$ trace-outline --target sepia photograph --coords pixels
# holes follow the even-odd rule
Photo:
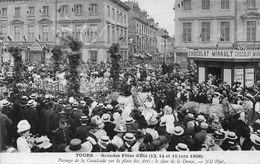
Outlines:
[[[259,151],[260,147],[260,0],[0,0],[0,140],[1,155],[0,163],[42,163],[78,163],[142,163],[170,163],[201,164],[260,163]]]

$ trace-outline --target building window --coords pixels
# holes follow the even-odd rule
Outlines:
[[[98,28],[97,27],[99,26],[95,25],[90,25],[90,37],[91,41],[94,41],[97,37],[97,30]]]
[[[35,39],[34,34],[35,29],[34,26],[28,26],[28,41],[30,42],[34,42]]]
[[[127,20],[127,16],[125,15],[124,15],[124,22],[125,24]]]
[[[76,25],[75,28],[75,34],[74,35],[77,41],[78,40],[79,42],[80,38],[81,30],[82,26],[80,25]]]
[[[110,25],[107,25],[107,43],[110,43],[111,42],[110,37],[110,32],[111,28],[110,30]]]
[[[19,26],[14,26],[14,41],[18,41],[18,43],[21,39],[21,27]]]
[[[191,0],[184,0],[183,3],[183,9],[186,10],[191,10]]]
[[[116,12],[117,19],[116,19],[118,23],[119,21],[119,11]]]
[[[247,2],[247,7],[248,9],[255,8],[256,8],[256,0],[247,0],[246,4]]]
[[[229,9],[229,0],[221,0],[221,9]]]
[[[90,51],[90,57],[91,61],[96,62],[97,62],[97,51]]]
[[[202,22],[201,25],[201,41],[210,41],[210,22]]]
[[[221,32],[220,41],[230,41],[230,23],[228,22],[221,22]]]
[[[29,7],[28,10],[27,14],[28,12],[28,16],[34,16],[35,14],[35,8],[33,7]]]
[[[110,6],[108,4],[107,9],[107,16],[110,17]]]
[[[61,31],[62,37],[64,37],[68,36],[68,31],[67,33],[68,29],[68,26],[66,25],[62,25]]]
[[[74,5],[74,9],[75,15],[82,15],[82,5]]]
[[[49,6],[43,6],[43,14],[44,16],[48,16],[49,14]]]
[[[183,41],[186,42],[191,42],[191,34],[192,30],[191,32],[192,28],[192,24],[190,23],[183,23]]]
[[[68,14],[68,5],[62,5],[60,9],[60,16],[64,16]]]
[[[247,21],[247,41],[255,41],[256,39],[256,21]]]
[[[112,17],[114,21],[115,18],[115,9],[113,7],[112,12]]]
[[[113,25],[112,30],[112,42],[115,43],[115,27]]]
[[[3,39],[3,41],[6,41],[7,29],[7,27],[5,26],[0,26],[0,36],[1,34],[4,38]]]
[[[42,41],[44,42],[48,42],[49,40],[49,26],[47,25],[43,25],[42,28]]]
[[[2,8],[2,17],[7,17],[7,8]]]
[[[115,41],[119,42],[120,34],[119,33],[120,31],[118,27],[116,33],[117,36],[117,40]]]
[[[124,42],[127,46],[127,30],[125,30],[124,33]]]
[[[210,0],[202,0],[202,10],[209,10],[210,8]]]
[[[97,4],[90,4],[90,16],[96,16],[97,14]]]
[[[20,17],[20,7],[16,7],[15,10],[15,17],[18,18]]]

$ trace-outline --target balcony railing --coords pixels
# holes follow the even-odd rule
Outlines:
[[[238,41],[237,40],[236,45],[238,48],[240,47],[243,47],[249,49],[256,49],[254,50],[260,49],[260,41]]]

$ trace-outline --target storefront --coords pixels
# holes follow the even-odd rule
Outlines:
[[[234,50],[189,50],[188,53],[188,59],[194,60],[198,67],[198,78],[200,82],[207,80],[208,75],[211,74],[216,76],[223,81],[228,83],[228,84],[233,86],[234,82],[240,82],[242,86],[249,86],[253,84],[260,79],[259,72],[260,74],[260,51],[246,50],[248,51]]]

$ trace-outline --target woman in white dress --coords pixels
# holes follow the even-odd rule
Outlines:
[[[20,136],[17,140],[17,148],[18,152],[25,153],[30,153],[31,151],[32,146],[33,148],[33,143],[34,142],[30,141],[30,129],[31,127],[28,121],[26,120],[22,120],[18,123],[17,127],[18,129],[17,133],[21,134],[20,135]]]

